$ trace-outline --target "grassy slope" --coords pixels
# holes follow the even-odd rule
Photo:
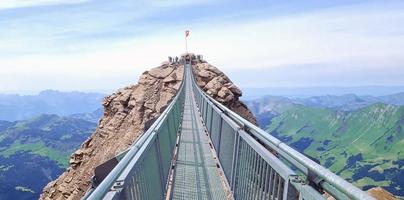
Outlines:
[[[404,167],[398,163],[404,159],[404,135],[403,131],[404,121],[404,107],[395,106],[383,104],[375,104],[353,112],[343,112],[326,109],[297,106],[285,112],[272,120],[272,124],[268,126],[268,132],[279,137],[299,150],[319,160],[324,165],[336,173],[353,182],[360,187],[369,187],[373,185],[384,186],[389,186],[391,192],[402,195],[403,184],[399,180],[395,180],[389,176],[402,175]]]
[[[68,160],[71,153],[92,133],[97,124],[85,120],[68,117],[60,117],[56,115],[42,115],[28,120],[13,122],[0,121],[0,185],[0,199],[37,199],[42,189],[46,183],[60,175],[68,165]],[[29,175],[30,179],[26,178]]]
[[[15,154],[18,152],[27,152],[31,154],[34,154],[49,158],[50,159],[56,161],[60,167],[67,168],[68,166],[68,160],[69,156],[72,152],[71,151],[67,152],[64,152],[57,149],[47,147],[45,143],[41,141],[33,143],[27,143],[23,144],[18,140],[17,140],[7,149],[3,151],[0,152],[0,155],[4,156],[5,158],[9,158],[10,156]]]
[[[65,117],[61,117],[54,115],[43,115],[30,119],[31,120],[20,121],[0,132],[0,155],[7,158],[18,152],[25,152],[46,157],[57,162],[62,167],[66,168],[68,165],[68,160],[69,156],[74,150],[82,142],[91,134],[95,127],[94,123],[89,122],[79,119],[73,119]]]

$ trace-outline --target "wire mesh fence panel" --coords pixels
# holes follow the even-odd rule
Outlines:
[[[172,150],[174,148],[176,140],[177,134],[177,130],[174,117],[175,117],[175,112],[171,112],[167,117],[167,123],[168,129],[167,127],[169,139],[170,145],[170,150]],[[171,151],[170,153],[172,153]]]
[[[164,189],[161,184],[161,175],[159,167],[158,153],[156,145],[153,145],[149,148],[148,148],[141,160],[137,164],[136,168],[131,172],[132,176],[130,176],[125,180],[126,182],[124,190],[120,199],[146,199],[155,200],[162,199],[164,195]]]
[[[159,153],[161,157],[163,173],[163,177],[168,177],[168,173],[170,168],[170,164],[172,156],[172,146],[170,140],[170,135],[168,127],[168,123],[164,123],[164,124],[160,129],[157,136],[158,137],[157,144],[159,148],[160,152]]]
[[[237,153],[238,155],[236,162],[237,167],[236,168],[234,180],[235,181],[233,189],[235,199],[275,199],[280,200],[285,199],[286,196],[291,196],[287,199],[297,199],[297,195],[288,195],[285,188],[289,183],[288,177],[293,174],[279,174],[273,167],[277,168],[287,166],[272,166],[277,164],[269,161],[275,157],[267,158],[260,152],[255,149],[256,143],[247,142],[245,139],[251,136],[243,136],[239,141],[238,145],[239,145]],[[294,194],[297,192],[291,190]],[[284,173],[281,170],[280,173]]]
[[[211,131],[212,121],[212,113],[213,111],[211,106],[209,106],[207,111],[207,115],[205,121],[206,127],[208,131],[209,135]]]
[[[211,135],[211,139],[215,149],[218,150],[220,141],[220,135],[221,127],[220,129],[221,123],[221,118],[219,113],[215,112],[213,112],[212,117]]]
[[[230,183],[231,181],[231,177],[233,161],[234,147],[234,139],[236,134],[235,126],[234,128],[230,125],[228,120],[222,120],[221,132],[220,137],[220,148],[216,150],[218,150],[218,156],[222,167],[228,182]]]
[[[208,113],[208,108],[211,107],[210,102],[206,101],[206,106],[204,108],[204,113],[203,117],[204,115],[203,119],[206,120],[208,116],[207,117]]]

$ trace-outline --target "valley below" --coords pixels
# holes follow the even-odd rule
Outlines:
[[[48,115],[44,114],[37,117],[26,120],[14,122],[0,121],[0,199],[38,199],[43,187],[49,182],[53,180],[63,173],[68,166],[70,156],[79,146],[96,128],[96,123],[80,119],[69,117],[62,117],[55,115]]]
[[[404,125],[404,95],[400,94],[380,97],[366,96],[359,96],[351,94],[339,96],[319,96],[303,98],[294,98],[279,96],[265,96],[245,102],[257,118],[258,124],[270,134],[275,136],[291,146],[364,190],[376,187],[381,187],[393,194],[400,197],[404,196]],[[42,101],[35,97],[24,98],[16,96],[19,100],[17,101],[9,96],[0,98],[0,107],[7,108],[11,114],[2,113],[3,118],[0,123],[0,199],[37,199],[45,185],[62,174],[69,165],[70,156],[94,131],[103,113],[100,103],[101,94],[59,93],[51,92],[53,100]],[[67,96],[74,102],[85,100],[86,104],[95,104],[99,106],[77,108],[69,105],[69,101],[58,100]],[[54,112],[57,101],[64,112]],[[45,110],[35,109],[38,102]],[[24,105],[15,106],[14,101]]]
[[[71,93],[66,93],[54,91],[45,91],[36,96],[0,95],[0,199],[38,199],[44,186],[49,182],[55,179],[64,172],[69,165],[69,160],[70,156],[80,145],[85,140],[93,133],[101,116],[103,111],[99,102],[103,95],[99,94],[91,94],[75,92]],[[80,101],[84,105],[76,106],[71,103],[79,103]],[[91,108],[95,111],[89,112]]]

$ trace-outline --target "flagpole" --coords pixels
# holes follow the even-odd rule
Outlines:
[[[189,30],[186,30],[185,33],[185,40],[186,52],[188,55],[188,49],[187,38],[189,35]]]
[[[187,39],[187,36],[185,36],[185,41],[186,49],[186,53],[188,53]]]

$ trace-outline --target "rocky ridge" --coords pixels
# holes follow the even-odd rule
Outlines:
[[[173,98],[181,85],[184,70],[183,66],[177,63],[163,63],[162,65],[145,72],[140,76],[138,84],[129,86],[121,89],[109,96],[105,97],[103,102],[104,110],[104,115],[100,121],[96,130],[81,146],[78,150],[71,155],[70,162],[70,167],[56,180],[49,183],[44,189],[40,199],[66,199],[79,200],[91,186],[91,181],[95,167],[112,158],[129,147],[144,131],[147,122],[153,120],[159,116],[159,115]],[[206,84],[201,88],[214,98],[253,123],[256,124],[255,118],[245,105],[238,99],[242,94],[241,90],[232,83],[229,78],[216,68],[205,62],[198,62],[194,67],[195,76],[199,86]]]
[[[367,191],[368,193],[376,199],[379,200],[399,200],[394,195],[389,192],[385,190],[381,187],[375,187],[368,190]]]
[[[257,121],[253,114],[243,102],[239,100],[239,97],[242,96],[242,91],[221,71],[215,67],[204,61],[200,61],[193,64],[193,71],[198,86],[204,90],[207,94],[230,109],[257,126]]]
[[[365,191],[371,196],[377,200],[400,200],[397,198],[389,192],[384,189],[381,187],[375,187]],[[327,193],[326,192],[323,196],[327,199],[325,200],[336,200],[335,198],[331,196]]]

